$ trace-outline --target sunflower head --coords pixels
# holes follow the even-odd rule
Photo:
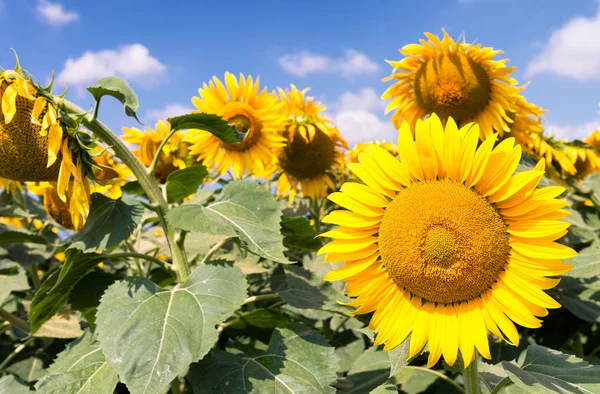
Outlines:
[[[582,141],[585,143],[596,149],[600,149],[600,130],[597,130],[593,132],[585,139]]]
[[[132,145],[137,145],[138,149],[133,150],[134,155],[140,160],[143,165],[147,167],[151,165],[154,158],[160,145],[169,134],[171,130],[170,122],[165,121],[158,121],[154,129],[148,128],[142,131],[136,128],[129,128],[123,127],[123,140]],[[177,131],[169,140],[163,148],[158,160],[155,173],[155,178],[161,182],[165,182],[168,177],[173,171],[187,167],[187,160],[189,144],[182,140],[182,133]]]
[[[199,90],[199,97],[193,97],[192,102],[197,109],[193,113],[207,113],[219,115],[233,127],[240,141],[234,144],[225,143],[206,130],[189,130],[184,139],[191,144],[190,153],[208,167],[222,174],[232,169],[235,179],[246,175],[267,176],[266,169],[271,168],[275,158],[273,150],[282,146],[285,140],[278,134],[282,121],[280,114],[283,107],[274,94],[260,89],[259,79],[254,80],[241,74],[238,80],[233,74],[225,73],[225,85],[216,77]]]
[[[407,121],[414,128],[416,121],[435,112],[444,123],[450,116],[460,125],[473,121],[479,124],[482,138],[495,132],[510,132],[509,125],[513,120],[505,113],[514,109],[513,97],[518,96],[518,89],[514,86],[517,81],[509,76],[515,69],[506,67],[507,60],[495,60],[494,57],[502,51],[462,42],[454,41],[445,30],[442,40],[430,33],[425,33],[428,40],[420,40],[420,44],[409,44],[399,51],[406,57],[399,61],[387,61],[393,68],[393,73],[383,81],[396,81],[393,85],[387,89],[381,98],[390,100],[385,113],[394,110],[392,120],[399,128],[403,121]]]
[[[384,149],[393,156],[397,156],[398,152],[396,144],[384,141],[374,141],[367,143],[356,143],[354,147],[346,152],[346,161],[349,163],[357,163],[359,154],[365,151],[368,146],[374,144]]]
[[[89,214],[89,186],[80,188],[75,186],[76,181],[71,181],[71,185],[67,190],[64,200],[59,194],[56,182],[27,183],[27,190],[32,193],[43,197],[43,205],[48,215],[57,223],[66,229],[78,231],[82,229]]]
[[[288,195],[291,201],[300,189],[305,197],[322,198],[326,196],[328,188],[335,189],[333,179],[340,178],[343,169],[344,155],[342,149],[348,145],[332,122],[319,116],[318,112],[324,108],[320,103],[314,102],[312,97],[304,97],[307,90],[299,91],[293,84],[290,90],[279,90],[286,109],[282,135],[285,139],[287,144],[278,150],[278,163],[280,175],[277,188],[279,197]]]
[[[575,168],[576,174],[575,176],[579,179],[583,179],[593,172],[600,172],[600,159],[595,149],[579,141],[568,143],[563,141],[563,150],[566,156]]]
[[[328,198],[347,210],[333,211],[322,221],[341,226],[322,235],[336,239],[319,250],[319,254],[326,253],[325,262],[346,262],[344,266],[329,273],[326,280],[346,280],[348,295],[356,298],[347,305],[359,307],[354,313],[373,313],[369,326],[377,332],[375,345],[385,344],[384,351],[393,348],[410,336],[410,358],[419,353],[427,342],[429,351],[428,366],[433,366],[442,355],[448,364],[453,365],[460,350],[466,366],[472,361],[476,350],[485,358],[491,358],[487,330],[514,345],[518,344],[519,336],[514,323],[536,329],[549,308],[559,308],[559,304],[544,292],[558,283],[559,279],[547,278],[567,272],[571,267],[560,260],[577,254],[571,249],[554,241],[566,234],[569,222],[558,221],[569,213],[561,208],[569,204],[556,198],[565,190],[560,187],[535,188],[544,174],[544,161],[540,160],[533,170],[515,173],[521,157],[521,148],[511,137],[494,146],[498,134],[489,135],[478,147],[480,127],[470,123],[459,129],[451,117],[444,126],[434,113],[428,120],[417,121],[414,135],[407,121],[401,125],[398,142],[399,160],[378,145],[372,145],[359,155],[358,162],[347,165],[363,183],[348,182]]]
[[[121,188],[133,175],[129,167],[114,159],[116,158],[107,150],[106,150],[101,147],[97,147],[92,153],[94,157],[93,159],[97,166],[94,170],[95,177],[99,184],[100,185],[94,185],[94,192],[105,194],[112,198],[120,198],[122,194]]]

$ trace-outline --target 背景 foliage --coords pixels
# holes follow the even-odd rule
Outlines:
[[[0,189],[0,294],[0,393],[101,393],[334,393],[407,393],[464,392],[460,359],[452,368],[441,362],[427,370],[425,352],[408,360],[409,341],[386,353],[374,343],[375,333],[368,328],[369,316],[353,315],[343,282],[326,282],[324,275],[339,266],[315,255],[324,242],[318,235],[333,227],[321,221],[335,206],[325,200],[292,199],[276,199],[269,179],[235,180],[228,176],[215,177],[207,166],[182,158],[186,168],[174,168],[162,185],[155,181],[132,154],[119,157],[135,171],[132,177],[123,181],[118,197],[92,193],[89,216],[82,230],[77,233],[60,228],[46,212],[39,197],[25,191]],[[492,362],[479,363],[481,393],[600,393],[600,177],[594,173],[578,183],[568,178],[569,190],[561,197],[569,201],[571,229],[561,241],[581,252],[568,262],[574,266],[549,293],[564,306],[545,317],[542,329],[519,329],[520,347],[491,340]],[[216,114],[195,113],[169,118],[172,132],[194,128],[206,130],[226,144],[237,144],[243,136]],[[98,105],[104,96],[114,97],[123,104],[126,114],[135,118],[140,103],[127,82],[111,76],[89,88]],[[93,115],[71,114],[110,148],[116,146],[109,132],[96,120],[97,106]],[[524,159],[519,167],[530,170],[534,162]],[[182,265],[191,271],[182,275]],[[62,112],[74,109],[65,104]]]

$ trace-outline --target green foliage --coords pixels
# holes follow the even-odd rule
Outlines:
[[[100,346],[110,365],[116,369],[120,377],[132,393],[162,393],[175,377],[186,370],[191,363],[200,360],[213,346],[217,336],[215,325],[230,315],[240,306],[247,294],[247,285],[243,275],[238,269],[214,265],[205,265],[197,268],[186,282],[171,289],[162,289],[147,279],[138,277],[128,278],[111,285],[103,296],[98,311],[96,321]]]
[[[37,392],[43,394],[112,394],[118,381],[118,376],[116,370],[108,364],[100,347],[94,329],[89,329],[81,337],[70,343],[64,351],[59,354],[57,358],[47,371],[47,375],[40,380],[36,385]]]
[[[305,217],[287,217],[283,216],[281,223],[281,232],[284,237],[283,242],[284,246],[290,249],[307,252],[315,252],[319,250],[322,245],[321,241],[317,238],[318,235],[314,228]]]
[[[36,234],[26,230],[14,227],[9,227],[5,225],[0,224],[0,245],[6,244],[19,243],[30,243],[45,244],[47,243],[46,239],[42,236]]]
[[[14,376],[10,375],[5,376],[0,378],[0,393],[21,394],[28,394],[33,393],[28,386],[18,381]]]
[[[20,265],[15,262],[5,259],[0,259],[0,305],[5,301],[12,291],[26,290],[30,288],[25,271]]]
[[[217,115],[204,113],[198,113],[194,114],[190,114],[169,118],[168,120],[171,125],[171,131],[187,129],[199,129],[207,131],[211,133],[221,140],[226,143],[234,144],[238,142],[238,138],[236,136],[234,131],[227,122]]]
[[[271,337],[268,348],[264,354],[252,357],[231,354],[218,350],[213,350],[200,362],[192,366],[190,373],[194,393],[211,393],[234,392],[261,393],[275,392],[290,393],[332,393],[336,391],[330,386],[336,382],[337,361],[333,355],[333,348],[328,346],[326,339],[317,332],[303,325],[296,324],[276,329]]]
[[[121,102],[124,106],[125,113],[129,116],[137,119],[136,112],[139,106],[138,98],[136,94],[130,86],[128,82],[118,77],[107,77],[99,80],[91,87],[86,89],[93,95],[96,102],[96,107],[99,108],[100,101],[103,96],[112,96]]]
[[[171,203],[180,202],[186,197],[196,192],[197,189],[208,175],[208,172],[205,166],[201,165],[195,165],[183,169],[177,170],[169,174],[166,182],[167,202]]]
[[[280,231],[281,212],[277,200],[264,186],[246,181],[238,181],[231,183],[224,187],[222,195],[218,200],[211,204],[204,206],[193,204],[184,204],[169,211],[167,218],[172,225],[184,230],[216,235],[223,235],[233,237],[239,237],[249,251],[270,260],[281,263],[289,263],[283,253],[283,238]]]
[[[125,197],[115,200],[94,192],[91,197],[90,214],[86,222],[83,230],[76,235],[70,248],[76,248],[86,253],[105,250],[116,246],[121,242],[129,238],[139,223],[144,212],[144,208],[138,200],[129,197]]]

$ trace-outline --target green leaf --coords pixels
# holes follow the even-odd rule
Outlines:
[[[54,363],[47,370],[48,374],[36,384],[37,393],[46,394],[112,394],[118,382],[118,376],[116,370],[108,364],[100,348],[96,334],[93,329],[88,329],[81,337],[67,345],[66,349],[60,353]]]
[[[598,292],[600,292],[600,281],[588,283],[582,283],[582,280],[569,277],[563,277],[557,288],[560,295],[560,300],[564,307],[577,317],[583,320],[591,323],[596,322],[600,322],[600,302],[597,297]]]
[[[24,269],[18,263],[5,259],[0,259],[0,305],[5,301],[12,291],[21,291],[29,289],[28,280]]]
[[[138,97],[130,86],[128,82],[118,77],[107,77],[98,80],[93,86],[87,89],[94,97],[96,101],[96,106],[99,106],[101,98],[108,95],[113,97],[120,101],[124,106],[125,112],[128,116],[133,117],[137,120],[136,112],[139,106]]]
[[[337,392],[347,394],[355,393],[360,394],[367,393],[388,382],[394,383],[394,380],[389,378],[390,374],[390,359],[386,352],[379,351],[372,347],[359,356],[350,370],[342,389]]]
[[[140,181],[135,180],[127,183],[121,187],[122,192],[127,194],[141,196],[146,197],[146,194],[144,190],[141,186],[139,182]]]
[[[96,317],[97,330],[101,347],[110,364],[117,370],[121,379],[132,393],[163,393],[175,377],[185,371],[189,365],[203,357],[214,344],[217,337],[215,325],[233,313],[243,302],[247,294],[247,284],[243,275],[237,268],[214,265],[203,265],[196,268],[186,282],[171,289],[162,289],[149,280],[140,277],[128,278],[111,285],[102,298]]]
[[[529,393],[535,394],[558,393],[579,393],[584,394],[600,392],[600,368],[572,355],[564,354],[558,351],[537,345],[532,345],[527,348],[525,359],[520,367],[507,362],[502,362],[503,367],[512,381],[522,389]]]
[[[316,238],[318,234],[310,223],[307,218],[301,216],[297,217],[283,217],[281,224],[281,232],[284,237],[283,241],[283,245],[289,249],[311,252],[319,250],[322,246],[320,239]]]
[[[60,273],[54,273],[47,278],[35,295],[31,304],[29,315],[32,328],[32,333],[35,333],[42,325],[59,311],[65,304],[68,296],[73,287],[79,282],[79,280],[101,261],[98,255],[94,254],[83,254],[78,251],[68,251],[66,255],[66,259],[61,269]]]
[[[169,174],[166,183],[167,199],[169,203],[179,202],[190,195],[196,192],[203,181],[208,176],[208,172],[205,166],[201,165],[195,165],[183,169],[177,170]]]
[[[217,201],[204,207],[196,204],[187,204],[171,209],[167,215],[168,221],[174,226],[183,230],[234,237],[239,237],[250,252],[257,254],[267,259],[281,263],[290,263],[283,254],[283,238],[280,231],[281,212],[277,201],[273,195],[262,185],[247,181],[235,181],[224,187],[222,195]]]
[[[72,309],[81,312],[83,318],[92,326],[95,322],[97,309],[100,303],[100,299],[108,287],[121,278],[121,277],[98,270],[95,270],[82,277],[82,278],[72,289],[69,294],[69,302]]]
[[[144,211],[144,207],[140,202],[133,198],[125,197],[115,200],[109,198],[99,193],[94,193],[91,197],[90,213],[83,229],[73,238],[73,242],[69,249],[78,249],[86,253],[97,251],[103,251],[109,248],[116,246],[121,242],[128,239],[140,222]]]
[[[32,356],[16,362],[12,364],[8,367],[6,371],[17,376],[26,382],[33,382],[37,381],[47,374],[43,368],[44,362],[40,357]]]
[[[566,274],[572,277],[581,278],[587,278],[594,277],[600,274],[600,246],[597,244],[592,244],[591,246],[583,250],[576,256],[567,260],[567,263],[572,265],[572,269]]]
[[[0,245],[6,244],[17,243],[25,243],[48,244],[44,237],[31,232],[24,229],[20,229],[13,226],[9,227],[0,223]]]
[[[246,329],[248,325],[250,325],[261,328],[272,328],[279,327],[288,323],[290,320],[287,316],[275,310],[260,308],[249,312],[227,323],[227,328],[237,329],[241,330]]]
[[[410,340],[407,338],[404,342],[393,349],[387,352],[389,356],[391,366],[390,377],[395,375],[403,369],[408,365],[409,347]]]
[[[349,370],[352,366],[356,360],[364,351],[365,345],[363,339],[359,338],[360,339],[355,340],[344,346],[338,347],[336,348],[334,353],[339,360],[340,367],[339,372],[345,372]]]
[[[5,376],[0,378],[0,393],[21,394],[29,394],[33,393],[28,386],[24,384],[19,382],[14,376],[10,375]]]
[[[79,315],[70,311],[70,308],[66,307],[60,311],[44,323],[32,336],[39,337],[69,339],[76,338],[82,335],[83,331],[80,324]]]
[[[207,131],[214,135],[221,140],[226,143],[234,144],[239,142],[232,127],[230,127],[228,123],[219,116],[213,114],[201,113],[195,113],[169,118],[168,121],[171,125],[171,130],[198,129]]]
[[[263,354],[255,357],[244,357],[214,349],[200,362],[192,365],[189,375],[194,393],[222,393],[226,392],[267,393],[335,393],[334,389],[330,386],[336,382],[337,361],[333,355],[333,348],[328,346],[327,340],[316,331],[300,324],[295,324],[276,329],[272,334],[267,351]]]

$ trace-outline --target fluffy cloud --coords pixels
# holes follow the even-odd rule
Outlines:
[[[397,134],[392,124],[382,118],[377,114],[382,114],[386,104],[373,88],[364,88],[357,93],[349,92],[345,92],[331,107],[333,114],[326,115],[334,122],[341,133],[348,141],[351,146],[357,142],[364,142],[376,140],[380,140],[395,141]]]
[[[365,54],[353,49],[349,49],[344,52],[344,56],[339,58],[332,58],[322,55],[314,54],[307,51],[303,51],[284,55],[278,59],[280,65],[284,70],[293,75],[302,77],[312,73],[338,73],[347,78],[362,74],[368,74],[375,73],[379,70],[379,66]]]
[[[577,17],[570,20],[558,30],[554,31],[539,53],[529,63],[526,70],[527,77],[545,73],[550,73],[580,81],[594,79],[600,79],[600,40],[596,37],[600,37],[600,12],[591,18]]]
[[[79,20],[79,14],[75,12],[71,11],[66,11],[60,3],[54,3],[47,0],[38,0],[37,4],[35,9],[38,15],[46,22],[51,25],[56,26],[62,26],[75,21]]]
[[[173,103],[175,104],[170,104],[162,108],[155,109],[151,109],[147,110],[144,116],[144,120],[147,122],[153,123],[159,120],[164,120],[171,117],[176,116],[183,115],[189,112],[191,108],[184,105],[177,103]]]
[[[585,138],[593,131],[600,129],[600,119],[594,120],[580,124],[558,124],[548,123],[545,127],[545,135],[553,135],[557,139],[573,140],[578,139],[580,140]]]
[[[77,87],[84,87],[92,84],[100,78],[111,76],[118,76],[129,80],[133,80],[145,86],[150,86],[163,79],[166,66],[150,54],[149,50],[143,45],[137,43],[123,46],[116,50],[103,50],[96,52],[86,52],[80,57],[75,59],[69,58],[65,63],[64,67],[57,77],[57,82],[64,84],[68,83]]]

